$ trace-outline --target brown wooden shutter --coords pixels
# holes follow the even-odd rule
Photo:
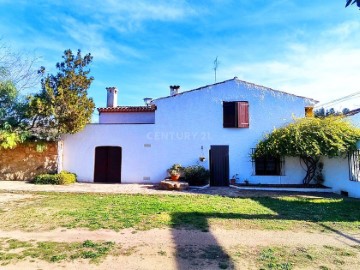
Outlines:
[[[228,128],[238,127],[237,126],[237,109],[236,102],[224,102],[223,105],[223,127]]]
[[[237,123],[237,127],[242,128],[249,128],[249,106],[248,102],[243,102],[243,101],[241,102],[237,102],[237,117],[238,115]]]

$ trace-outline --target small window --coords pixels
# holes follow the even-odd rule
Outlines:
[[[267,156],[263,156],[261,157],[254,158],[252,159],[254,170],[254,174],[257,175],[274,175],[274,176],[278,175],[282,175],[282,168],[284,163],[284,159],[280,157]]]
[[[306,106],[308,107],[305,107],[305,117],[309,118],[310,117],[314,117],[314,112],[313,110],[314,108],[310,106]]]
[[[223,105],[223,127],[226,128],[249,128],[249,106],[248,102],[244,101],[240,101],[238,102],[224,102]]]
[[[350,152],[348,155],[349,171],[349,175],[350,181],[353,181],[360,182],[360,150],[355,150],[357,151]]]

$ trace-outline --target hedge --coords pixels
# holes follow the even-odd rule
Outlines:
[[[72,184],[76,182],[77,178],[76,174],[65,171],[63,171],[58,174],[42,174],[35,177],[33,181],[34,184],[44,184],[61,185],[65,185]]]

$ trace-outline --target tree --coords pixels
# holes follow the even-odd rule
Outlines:
[[[42,67],[39,72],[34,74],[32,67],[33,63],[26,60],[22,61],[21,54],[14,54],[3,46],[0,46],[0,148],[13,148],[19,143],[28,140],[57,140],[61,134],[78,132],[91,120],[91,116],[95,106],[93,100],[87,96],[87,91],[93,80],[89,75],[90,70],[86,69],[92,60],[92,56],[88,54],[82,57],[80,49],[75,56],[70,50],[65,50],[63,58],[64,61],[56,64],[59,73],[54,75],[48,74],[45,77],[45,68]],[[33,78],[40,78],[42,75],[41,86],[41,91],[34,95],[29,95],[26,99],[19,93],[23,89],[32,86]]]
[[[9,148],[13,148],[19,142],[23,141],[24,137],[22,132],[18,128],[18,113],[17,115],[18,103],[17,101],[18,97],[18,91],[15,87],[13,83],[9,81],[0,81],[0,149],[2,148],[6,149]]]
[[[344,7],[348,7],[348,6],[356,3],[359,8],[360,8],[360,0],[346,0],[346,6]]]
[[[275,130],[271,133],[265,136],[265,138],[257,144],[254,154],[255,157],[269,155],[278,157],[285,156],[300,157],[300,161],[306,166],[306,174],[303,180],[303,184],[309,184],[314,178],[319,161],[322,156],[331,157],[345,156],[350,151],[356,150],[356,144],[360,137],[360,130],[339,116],[330,116],[323,118],[309,118],[297,119],[292,123],[284,127]]]
[[[14,51],[3,42],[2,42],[0,38],[0,82],[9,81],[20,91],[31,88],[35,86],[39,83],[40,76],[39,75],[34,67],[38,59],[38,58],[30,55],[26,53],[18,52]]]
[[[15,147],[17,143],[22,142],[27,138],[27,131],[24,129],[22,121],[24,117],[24,111],[26,107],[26,103],[20,93],[22,89],[33,87],[39,79],[39,76],[33,66],[37,59],[33,57],[29,57],[25,54],[15,52],[1,42],[0,44],[0,148],[11,148]]]
[[[346,115],[350,110],[347,108],[345,108],[341,111],[337,111],[333,108],[328,109],[326,110],[322,107],[318,109],[314,112],[315,117],[323,118],[324,117],[333,116],[337,116]]]
[[[59,135],[67,133],[75,133],[83,129],[90,120],[95,107],[93,100],[89,98],[87,92],[94,78],[89,76],[90,70],[85,68],[92,62],[93,57],[89,54],[82,57],[80,49],[75,56],[71,50],[65,50],[63,57],[63,62],[57,63],[56,66],[58,73],[54,75],[48,74],[41,80],[42,89],[40,93],[29,98],[29,107],[27,115],[30,120],[29,124],[29,128],[34,134],[43,138],[57,138]],[[45,69],[43,66],[38,72],[42,74],[45,74]]]

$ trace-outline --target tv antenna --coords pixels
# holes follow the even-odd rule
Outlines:
[[[217,78],[217,71],[219,63],[218,61],[218,57],[216,57],[214,61],[214,65],[213,69],[214,69],[215,82],[216,84]]]

